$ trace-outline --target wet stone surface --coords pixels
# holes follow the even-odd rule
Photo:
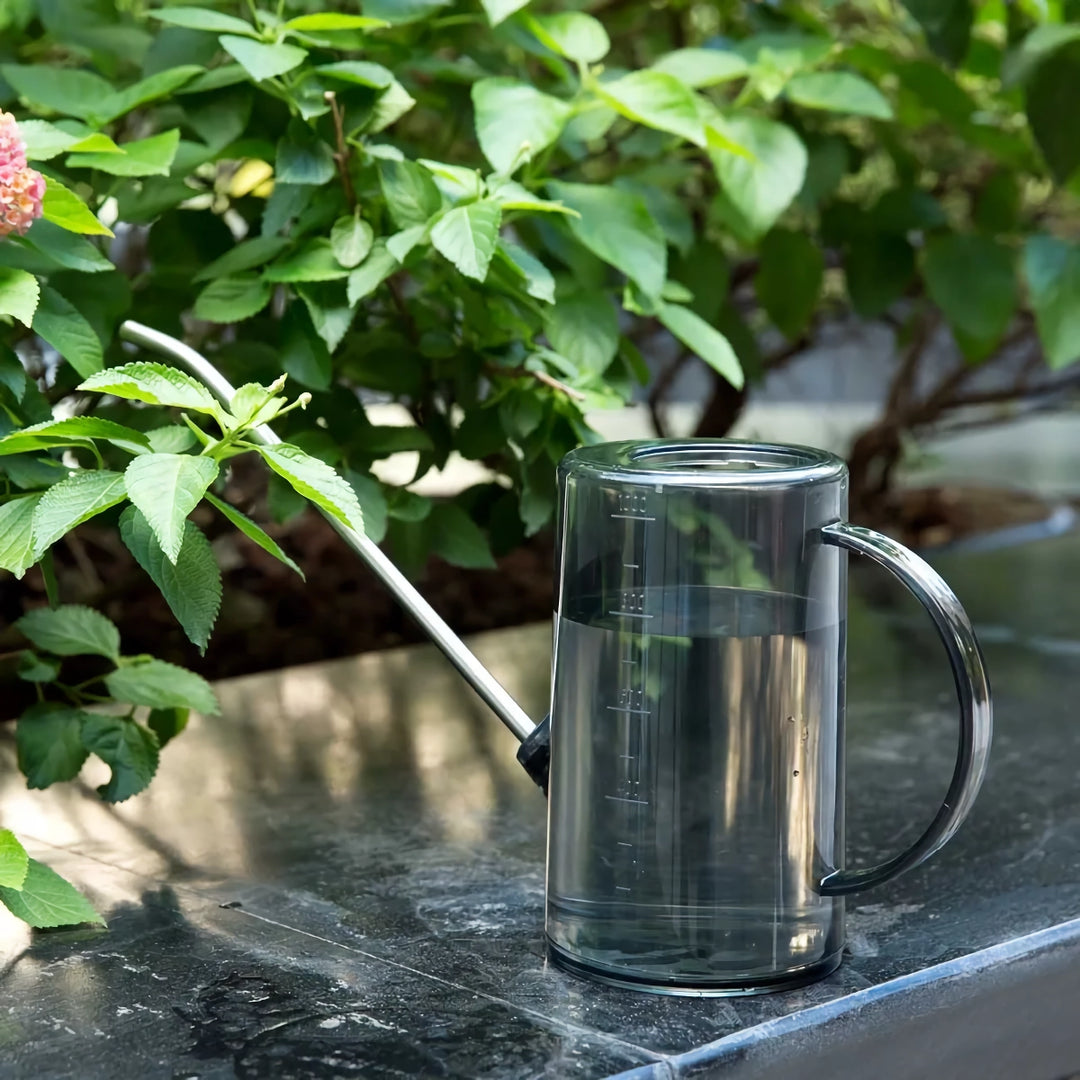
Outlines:
[[[1080,577],[1080,535],[997,552],[937,559],[980,629],[995,691],[997,733],[989,778],[969,823],[937,858],[889,886],[850,901],[846,963],[828,979],[798,991],[745,999],[680,999],[649,996],[580,981],[549,966],[542,943],[544,802],[514,760],[515,743],[436,653],[426,649],[385,653],[220,684],[223,717],[196,721],[166,752],[151,790],[128,804],[109,809],[93,795],[96,775],[47,793],[27,792],[14,772],[11,740],[0,744],[8,760],[0,786],[0,820],[26,837],[33,853],[79,884],[109,918],[109,929],[34,934],[4,916],[0,1077],[441,1077],[460,1078],[607,1077],[625,1072],[645,1080],[683,1075],[678,1056],[732,1034],[1077,917],[1080,907],[1080,733],[1072,704],[1080,676],[1080,604],[1063,585]],[[925,827],[947,787],[956,741],[952,687],[941,649],[920,610],[873,570],[853,572],[849,635],[848,850],[852,865],[869,864],[909,842]],[[533,627],[480,638],[477,651],[532,714],[546,711],[549,628]]]

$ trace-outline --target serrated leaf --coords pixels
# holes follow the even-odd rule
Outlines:
[[[194,435],[188,427],[183,425],[167,425],[144,432],[151,450],[160,453],[182,453],[194,447],[197,441]]]
[[[25,776],[30,789],[44,789],[54,783],[72,780],[77,776],[88,755],[82,744],[81,731],[82,723],[88,714],[78,709],[45,702],[32,706],[19,717],[16,726],[16,744],[19,769]]]
[[[219,707],[212,688],[200,675],[178,666],[158,659],[152,659],[124,665],[104,678],[110,695],[118,701],[158,708],[191,708],[203,714],[218,714]]]
[[[257,31],[254,27],[242,19],[206,8],[178,6],[148,10],[146,14],[167,24],[190,29],[218,33],[224,33],[257,36]]]
[[[34,105],[66,115],[89,120],[114,93],[112,86],[104,79],[90,71],[41,63],[23,66],[11,64],[0,65],[0,73],[19,95]]]
[[[53,347],[84,379],[103,368],[103,351],[101,342],[92,326],[72,304],[52,288],[46,287],[41,290],[40,300],[33,318],[33,330]]]
[[[417,244],[430,240],[430,231],[427,224],[419,224],[402,230],[387,238],[385,242],[385,249],[394,259],[399,264],[404,264],[407,256]]]
[[[17,579],[21,579],[34,561],[33,550],[33,513],[42,495],[35,494],[18,497],[0,505],[0,567],[12,573]]]
[[[193,64],[173,67],[159,71],[113,93],[96,107],[92,119],[98,125],[104,125],[143,105],[171,94],[203,72],[203,66]]]
[[[72,529],[126,498],[123,474],[106,470],[79,470],[48,489],[43,495],[34,512],[33,524],[35,561],[39,559],[52,544]]]
[[[378,89],[387,89],[394,81],[393,74],[383,66],[369,61],[359,61],[351,60],[318,65],[313,69],[320,77],[336,81]]]
[[[159,749],[163,749],[166,744],[182,732],[186,727],[189,719],[190,711],[185,708],[167,708],[165,709],[151,709],[147,719],[147,725],[157,738]]]
[[[333,154],[329,146],[312,127],[297,118],[289,122],[285,135],[277,143],[274,169],[276,182],[304,186],[319,186],[327,183],[335,177],[336,169]]]
[[[265,551],[297,573],[302,579],[307,580],[301,569],[262,528],[240,511],[209,492],[205,498],[214,506],[241,532]]]
[[[344,290],[339,290],[334,283],[307,283],[294,286],[304,303],[315,331],[331,352],[341,343],[351,324],[354,314],[353,306],[345,302]]]
[[[20,890],[27,876],[29,858],[23,846],[9,829],[0,829],[0,887]]]
[[[456,266],[463,275],[478,281],[484,281],[497,243],[501,218],[501,208],[492,200],[483,200],[454,208],[438,220],[431,230],[431,241],[436,250]]]
[[[120,519],[120,529],[122,540],[137,562],[153,581],[187,636],[204,653],[220,609],[222,589],[220,571],[209,542],[193,522],[185,520],[182,542],[175,563],[168,559],[147,519],[135,506],[126,508]]]
[[[119,632],[111,620],[99,612],[86,606],[69,604],[54,608],[41,608],[28,612],[15,622],[15,627],[37,647],[55,655],[62,656],[92,654],[114,659],[119,655],[120,643]]]
[[[440,503],[432,507],[428,520],[428,530],[432,551],[453,565],[465,568],[490,569],[496,566],[487,537],[462,508],[452,503]]]
[[[561,13],[526,18],[526,25],[542,44],[553,51],[571,60],[585,64],[593,64],[603,59],[610,49],[610,39],[602,24],[594,17],[581,12],[559,12]]]
[[[27,326],[31,326],[39,300],[40,289],[36,278],[26,271],[7,267],[0,267],[0,316],[10,316]]]
[[[391,216],[399,228],[425,224],[442,206],[441,196],[429,172],[414,162],[381,161],[379,165],[380,184]]]
[[[809,108],[887,120],[893,117],[892,107],[882,93],[871,83],[859,76],[848,72],[830,71],[806,73],[794,76],[787,84],[784,93],[789,100]]]
[[[175,566],[185,537],[185,519],[201,499],[218,474],[218,463],[209,457],[180,454],[161,454],[151,453],[132,459],[124,474],[127,495],[148,521],[168,560]]]
[[[240,275],[219,278],[211,282],[196,296],[193,312],[196,317],[211,322],[226,324],[242,321],[255,315],[269,303],[273,291],[270,283],[255,275]]]
[[[62,229],[51,221],[41,218],[22,241],[61,267],[88,273],[109,272],[115,270],[114,266],[91,241]]]
[[[104,926],[105,921],[78,890],[48,867],[34,859],[30,859],[27,874],[20,890],[0,887],[0,900],[17,917],[36,928],[49,928],[87,923]]]
[[[728,339],[690,309],[677,304],[661,303],[657,313],[659,320],[673,335],[737,389],[744,385],[744,375],[737,357]]]
[[[73,192],[50,177],[46,177],[46,189],[43,200],[42,209],[44,219],[69,232],[86,235],[103,235],[111,238],[114,234],[108,227],[101,223],[88,206]]]
[[[60,661],[53,658],[43,657],[30,650],[22,650],[19,655],[17,674],[19,678],[32,683],[44,683],[53,681],[58,675],[61,665]]]
[[[980,235],[947,234],[930,238],[924,250],[923,274],[929,296],[938,305],[953,328],[978,341],[996,341],[1005,333],[1014,315],[1018,301],[1013,254],[1010,248],[990,238]]]
[[[555,279],[546,266],[529,252],[510,242],[500,239],[498,249],[505,259],[525,280],[527,294],[550,304],[555,303]]]
[[[348,280],[347,297],[349,305],[354,305],[372,293],[384,281],[399,269],[399,261],[387,249],[384,241],[377,241],[362,264],[351,272]]]
[[[359,212],[339,218],[331,228],[330,243],[334,257],[341,266],[351,270],[359,265],[367,256],[371,250],[374,240],[374,233],[370,224],[359,216]]]
[[[395,78],[377,99],[365,127],[366,134],[374,134],[387,129],[415,106],[416,101]]]
[[[706,133],[701,112],[694,92],[675,76],[654,68],[629,74],[611,82],[597,84],[597,92],[600,97],[624,116],[640,124],[677,135],[701,147],[706,147]]]
[[[652,70],[664,72],[676,76],[688,87],[703,88],[743,77],[749,72],[749,65],[746,59],[738,53],[729,50],[708,48],[682,48],[660,57],[652,66]]]
[[[1024,248],[1022,264],[1031,304],[1048,366],[1056,371],[1080,358],[1080,247],[1046,234],[1028,237]]]
[[[47,121],[38,119],[26,119],[19,122],[19,133],[24,143],[26,156],[29,161],[45,161],[50,160],[66,150],[80,140],[80,136],[72,134]]]
[[[168,175],[179,145],[180,129],[173,129],[154,136],[122,144],[121,149],[124,153],[71,153],[65,163],[68,168],[94,169],[114,176],[129,177],[164,176]]]
[[[624,190],[606,185],[551,182],[547,186],[550,193],[581,216],[567,219],[570,230],[578,240],[596,256],[625,273],[649,296],[658,295],[666,279],[667,267],[667,252],[665,238],[640,197]]]
[[[97,438],[106,439],[115,444],[134,453],[149,447],[149,441],[143,433],[112,421],[90,416],[81,416],[58,420],[51,420],[19,429],[0,439],[0,456],[15,453],[20,453]]]
[[[221,412],[219,404],[206,388],[191,376],[163,364],[142,362],[135,362],[95,373],[78,386],[79,390],[105,393],[131,400],[213,414]]]
[[[307,57],[308,51],[300,47],[283,43],[269,44],[230,34],[224,34],[219,37],[220,44],[248,73],[257,82],[276,77],[290,71],[301,64]]]
[[[604,371],[614,358],[618,347],[619,331],[616,310],[606,292],[576,289],[558,298],[554,306],[544,313],[544,329],[553,349],[583,371],[598,374]]]
[[[296,492],[356,531],[363,533],[362,513],[354,491],[335,470],[320,460],[289,444],[259,448],[259,453],[271,468],[292,486]]]
[[[573,113],[568,103],[538,90],[526,83],[502,77],[479,80],[472,85],[471,94],[475,112],[475,129],[482,152],[497,172],[507,173],[515,163],[520,165],[529,160],[556,141]]]
[[[293,302],[282,317],[279,339],[280,343],[280,359],[283,370],[302,385],[314,390],[328,390],[333,380],[333,365],[329,349],[316,332],[304,303]]]
[[[156,735],[129,717],[93,714],[86,716],[82,726],[83,747],[96,755],[111,768],[111,776],[108,782],[96,788],[102,799],[110,803],[122,802],[146,788],[156,772],[159,760],[159,748]]]
[[[330,239],[318,237],[310,240],[300,249],[268,267],[263,273],[262,279],[267,282],[277,283],[316,282],[338,280],[348,276],[349,271],[337,262]]]
[[[502,179],[491,187],[490,197],[505,210],[521,210],[577,216],[576,212],[559,202],[544,199],[534,194],[516,181],[506,179]]]
[[[283,251],[290,244],[287,239],[276,236],[257,236],[246,240],[237,245],[199,271],[192,280],[197,282],[235,275],[267,263]]]

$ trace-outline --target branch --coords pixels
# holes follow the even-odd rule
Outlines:
[[[330,106],[334,125],[337,150],[332,154],[339,172],[347,202],[351,210],[356,210],[357,200],[348,167],[351,150],[348,145],[345,136],[341,111],[336,99],[335,91],[326,91],[324,97]]]
[[[919,366],[926,350],[940,321],[940,315],[934,311],[920,319],[891,384],[885,410],[886,417],[902,412],[909,406],[916,381]]]
[[[688,349],[683,348],[665,367],[660,374],[649,393],[647,402],[654,430],[657,436],[661,438],[667,438],[667,430],[660,413],[660,406],[682,368],[692,355]]]
[[[522,366],[512,367],[500,367],[489,364],[485,367],[490,375],[499,375],[512,378],[533,378],[545,385],[568,396],[575,400],[582,401],[586,400],[587,395],[571,387],[542,370],[532,370]]]

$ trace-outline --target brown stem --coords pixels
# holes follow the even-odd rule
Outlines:
[[[885,417],[892,417],[907,407],[911,401],[917,380],[918,370],[926,348],[940,321],[937,312],[934,311],[919,319],[911,340],[892,381],[885,409]]]
[[[487,369],[491,375],[515,378],[533,378],[545,385],[566,395],[575,400],[582,401],[586,400],[587,395],[573,388],[542,370],[534,370],[523,367],[499,367],[488,364]]]
[[[326,91],[324,97],[330,106],[335,130],[336,148],[333,157],[339,173],[348,205],[351,210],[355,210],[357,206],[357,200],[348,167],[351,152],[345,138],[342,113],[336,99],[335,91]]]
[[[654,430],[658,437],[665,439],[668,435],[667,430],[660,411],[660,407],[676,377],[692,354],[687,349],[683,349],[671,360],[661,372],[649,393],[647,401]]]
[[[388,278],[386,282],[393,302],[402,320],[409,340],[415,345],[419,340],[415,321],[405,301],[398,275],[395,274]]]

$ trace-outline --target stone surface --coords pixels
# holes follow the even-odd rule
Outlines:
[[[434,650],[392,652],[221,684],[222,717],[197,720],[165,753],[150,791],[120,807],[105,807],[94,795],[95,775],[44,793],[26,791],[13,767],[11,741],[1,743],[0,820],[27,838],[33,853],[79,884],[107,915],[110,929],[31,933],[4,915],[0,1077],[458,1077],[467,1078],[724,1076],[721,1065],[757,1025],[792,1023],[919,972],[1080,916],[1080,736],[1073,701],[1080,676],[1079,604],[1069,590],[1080,574],[1080,535],[973,556],[951,554],[936,561],[979,625],[995,690],[997,732],[990,775],[971,819],[941,855],[898,881],[850,902],[848,956],[837,974],[805,990],[745,999],[676,999],[637,994],[574,979],[548,965],[542,943],[544,803],[514,760],[515,743]],[[932,815],[947,786],[956,741],[953,693],[944,657],[925,616],[878,571],[860,566],[853,574],[849,634],[848,847],[851,864],[874,862],[914,838]],[[478,639],[477,651],[533,715],[546,711],[549,629],[533,627]]]

